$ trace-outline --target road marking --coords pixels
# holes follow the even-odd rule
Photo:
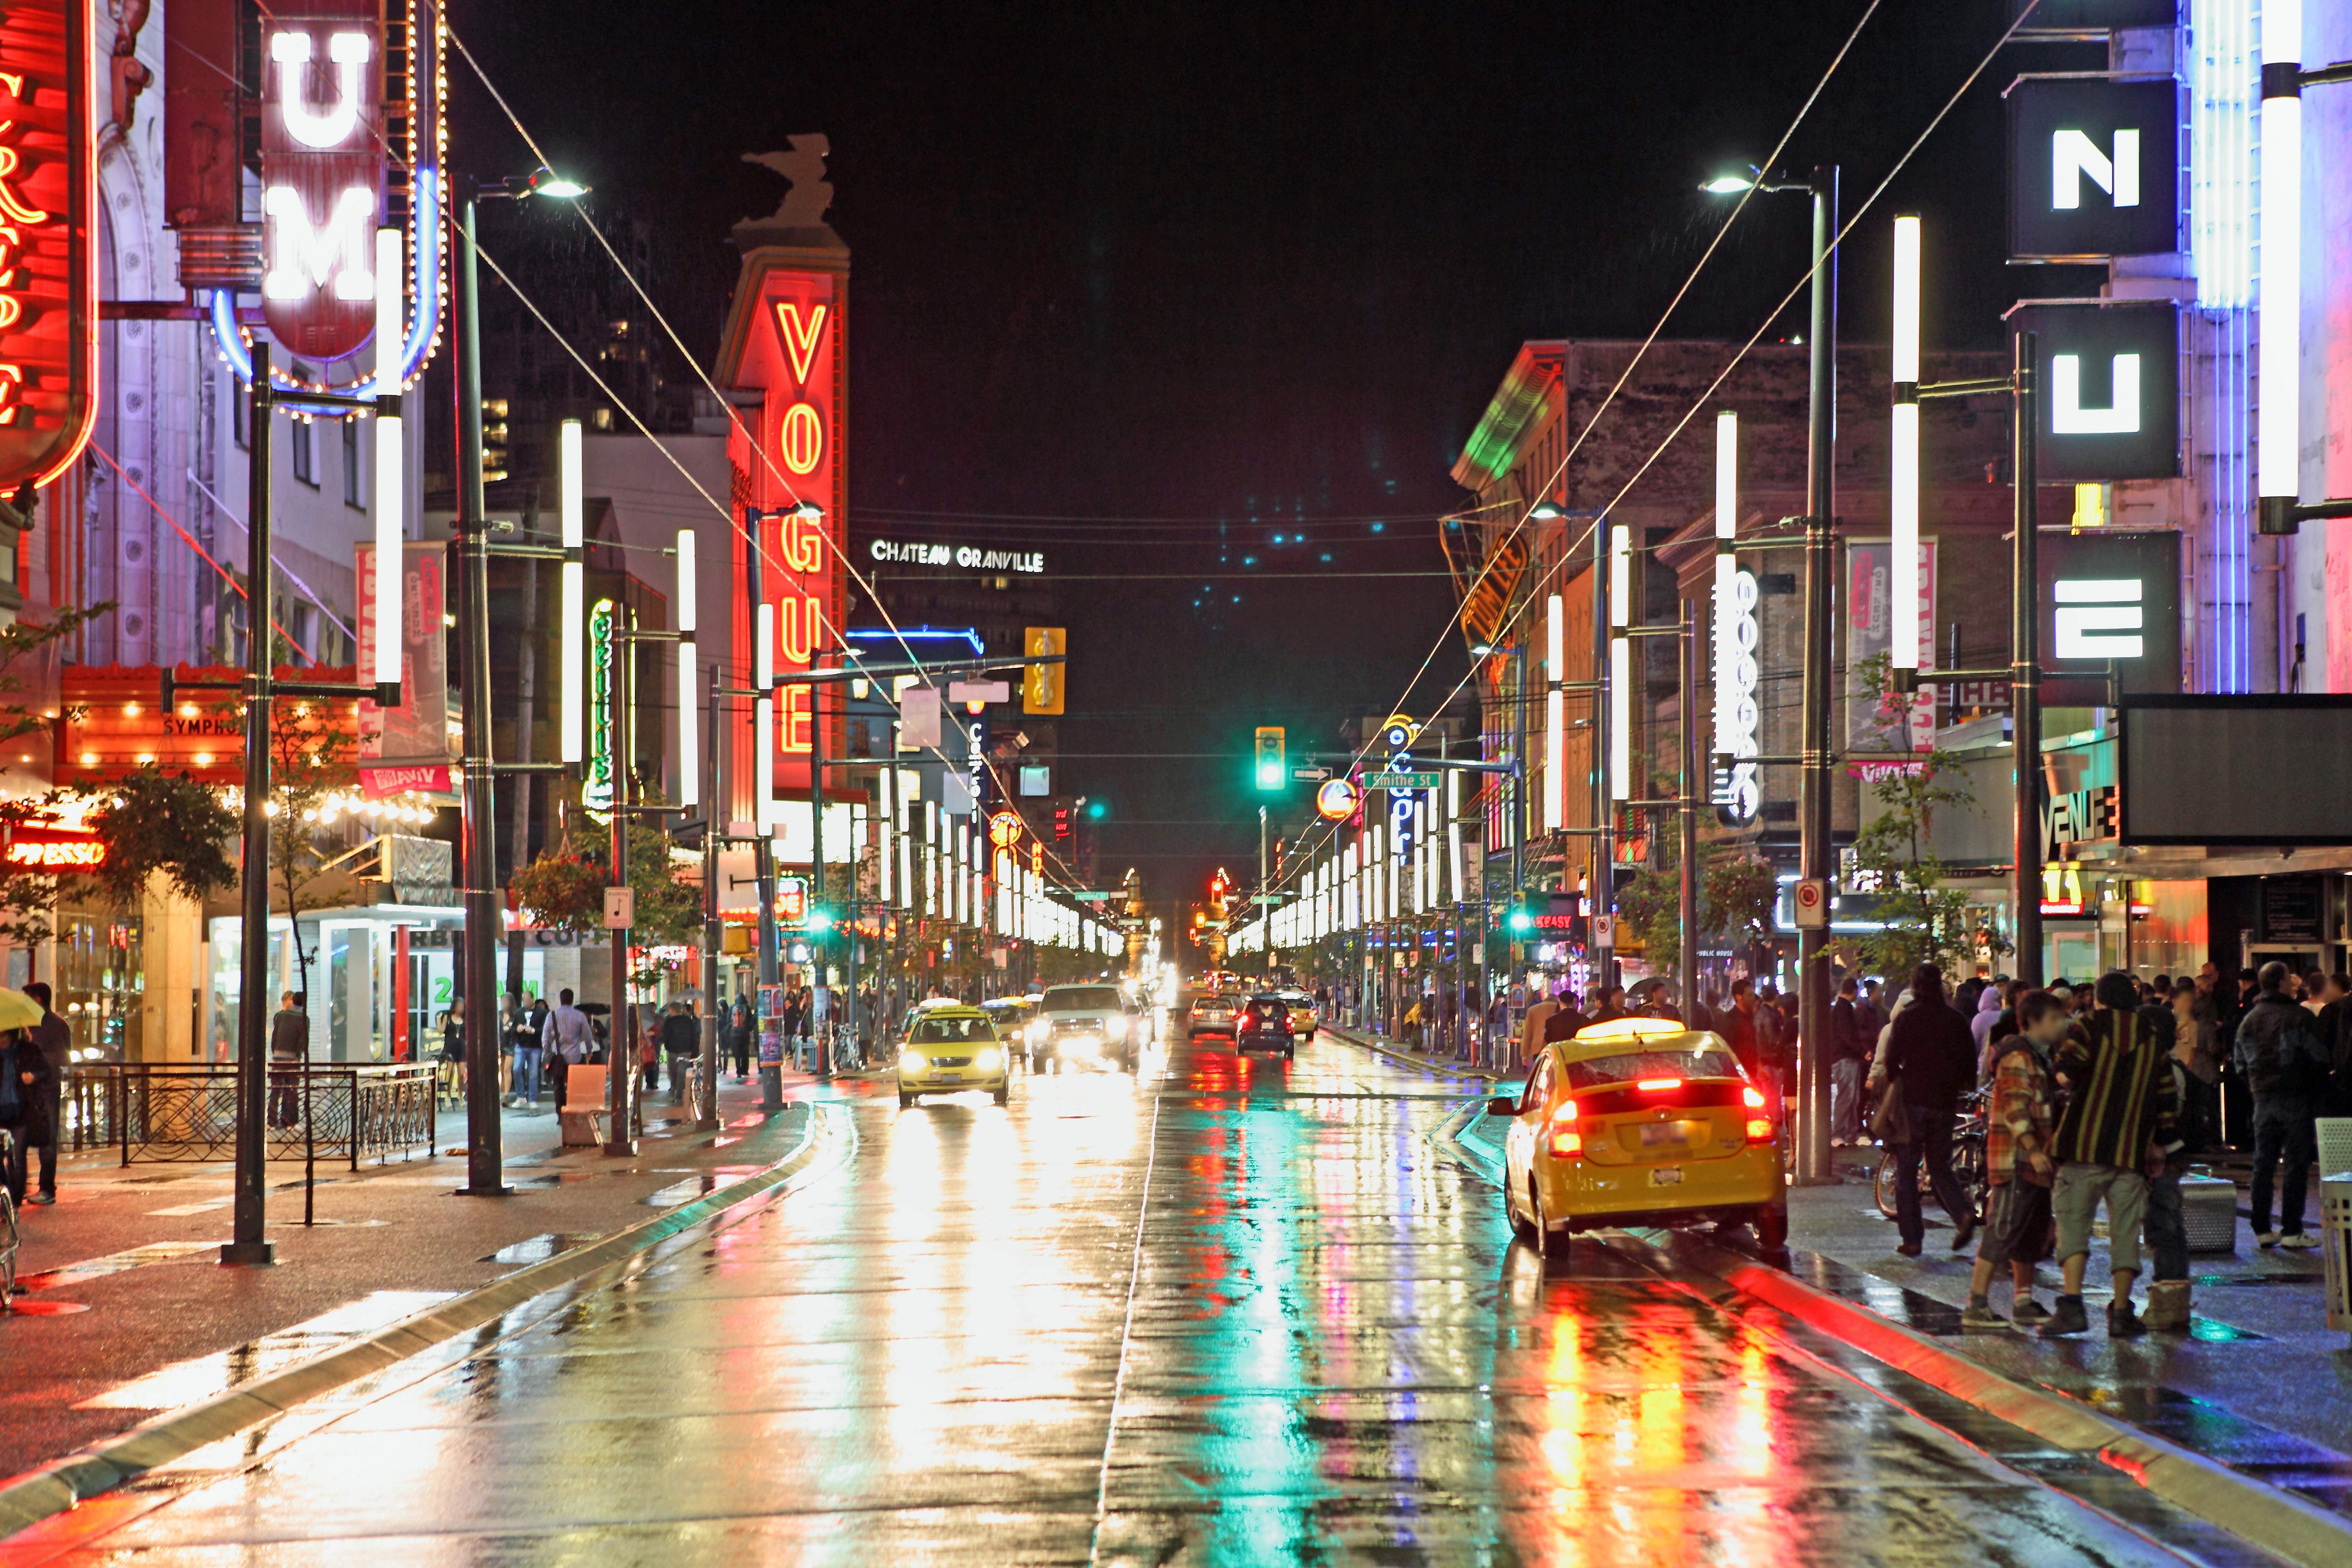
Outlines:
[[[1097,1496],[1089,1548],[1089,1565],[1099,1562],[1100,1531],[1107,1516],[1108,1485],[1129,1363],[1145,1229],[1149,1213],[1150,1191],[1156,1165],[1157,1127],[1164,1093],[1155,1088],[1152,1117],[1147,1137],[1147,1158],[1130,1265],[1130,1277],[1123,1317],[1120,1349],[1098,1480]]]

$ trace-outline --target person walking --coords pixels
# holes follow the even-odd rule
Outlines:
[[[526,1005],[521,994],[509,993],[509,1008],[505,1030],[512,1061],[511,1091],[506,1103],[530,1109],[535,1108],[541,1083],[542,1049],[539,1029],[535,1025],[535,1010]]]
[[[2176,1044],[2164,1061],[2177,1097],[2176,1141],[2159,1169],[2150,1178],[2145,1235],[2151,1256],[2151,1280],[2144,1320],[2150,1331],[2186,1334],[2192,1326],[2189,1241],[2180,1184],[2191,1160],[2205,1150],[2210,1126],[2201,1087],[2191,1070],[2189,1051]]]
[[[1960,1096],[1975,1086],[1976,1057],[1965,1018],[1947,1001],[1940,968],[1923,963],[1913,973],[1908,1005],[1899,1009],[1888,1030],[1883,1071],[1874,1071],[1870,1086],[1874,1096],[1889,1084],[1895,1086],[1903,1110],[1903,1137],[1894,1140],[1899,1254],[1917,1258],[1924,1246],[1924,1222],[1918,1188],[1918,1171],[1924,1159],[1930,1186],[1956,1226],[1952,1250],[1963,1250],[1974,1237],[1978,1223],[1974,1206],[1951,1168],[1951,1152],[1956,1111]]]
[[[2304,1208],[2310,1166],[2316,1158],[2315,1115],[2332,1062],[2319,1035],[2317,1016],[2284,994],[2289,973],[2284,964],[2273,960],[2258,971],[2256,994],[2237,1023],[2233,1050],[2238,1073],[2252,1096],[2255,1146],[2252,1184],[2251,1216],[2259,1247],[2309,1250],[2319,1243],[2304,1231]],[[2278,1229],[2271,1227],[2273,1189],[2283,1160],[2284,1166]]]
[[[1757,1003],[1751,980],[1744,977],[1732,981],[1729,1007],[1717,1011],[1716,1028],[1748,1076],[1761,1087],[1768,1081],[1759,1058],[1758,1032],[1755,1021]]]
[[[39,1206],[55,1204],[59,1139],[63,1121],[61,1100],[66,1076],[71,1064],[72,1037],[69,1024],[51,1009],[52,991],[47,983],[33,980],[23,988],[26,994],[42,1007],[42,1019],[26,1032],[32,1045],[39,1050],[51,1071],[44,1121],[45,1136],[35,1147],[38,1157],[37,1190],[26,1201]]]
[[[683,999],[672,1003],[661,1027],[661,1038],[667,1059],[669,1087],[673,1103],[683,1103],[688,1063],[699,1056],[701,1046],[701,1026],[689,1003]]]
[[[2033,1268],[2048,1248],[2052,1221],[2051,1191],[2057,1169],[2047,1150],[2054,1129],[2049,1064],[2056,1047],[2072,1029],[2064,1005],[2045,992],[2028,992],[2016,1005],[2021,1030],[1990,1045],[1994,1053],[1991,1098],[1987,1119],[1986,1160],[1989,1184],[1983,1237],[1972,1273],[1969,1300],[1960,1321],[1964,1331],[2030,1327],[2051,1316],[2032,1298]],[[1990,1308],[1989,1292],[1993,1275],[2005,1265],[2012,1281],[2012,1315],[2005,1321]]]
[[[749,1081],[750,1057],[753,1036],[753,1021],[750,999],[740,994],[731,1005],[729,1015],[728,1045],[732,1056],[736,1077],[739,1083]]]
[[[310,1023],[292,991],[281,994],[281,1008],[272,1018],[268,1045],[273,1089],[268,1125],[281,1129],[296,1127],[300,1121],[299,1072],[305,1069],[310,1051]]]
[[[1830,1011],[1828,1056],[1832,1097],[1831,1128],[1832,1146],[1851,1146],[1860,1142],[1862,1075],[1868,1052],[1864,1047],[1857,1019],[1858,984],[1850,975],[1843,981]]]
[[[56,1098],[57,1078],[46,1053],[25,1028],[16,1028],[0,1035],[0,1129],[9,1132],[5,1160],[0,1160],[0,1178],[13,1203],[20,1206],[26,1203],[28,1161],[31,1150],[55,1136],[47,1121]]]
[[[574,993],[569,988],[559,989],[557,1005],[548,1012],[541,1041],[543,1054],[552,1071],[555,1106],[559,1113],[565,1108],[570,1068],[586,1062],[593,1045],[593,1032],[587,1016],[574,1005]]]
[[[1564,985],[1559,995],[1546,994],[1526,1009],[1522,1016],[1518,1050],[1519,1065],[1530,1069],[1540,1056],[1549,1016],[1568,1006]]]
[[[2005,1003],[2000,985],[1988,983],[1979,992],[1969,1025],[1972,1038],[1980,1057],[1989,1046],[1994,1026],[2004,1008]]]
[[[2096,1006],[2082,1036],[2062,1043],[2053,1060],[2053,1075],[2067,1095],[2052,1142],[2052,1154],[2060,1162],[2052,1197],[2063,1283],[2055,1311],[2039,1331],[2046,1338],[2085,1332],[2088,1325],[2081,1293],[2094,1221],[2101,1200],[2106,1205],[2113,1295],[2105,1321],[2110,1339],[2138,1337],[2147,1329],[2132,1306],[2131,1289],[2138,1271],[2138,1251],[2150,1178],[2177,1149],[2178,1093],[2167,1065],[2173,1048],[2168,1030],[2162,1038],[2137,1009],[2137,989],[2129,975],[2115,970],[2101,977],[2094,992]]]

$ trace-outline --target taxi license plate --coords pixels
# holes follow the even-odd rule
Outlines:
[[[1685,1125],[1678,1121],[1641,1125],[1639,1131],[1641,1143],[1645,1148],[1685,1146],[1690,1141]]]
[[[934,1078],[942,1081],[961,1081],[964,1075],[959,1071],[939,1071],[934,1073]]]
[[[1649,1173],[1650,1185],[1660,1187],[1679,1184],[1683,1178],[1683,1170],[1678,1167],[1656,1167]]]

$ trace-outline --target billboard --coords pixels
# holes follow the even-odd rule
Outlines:
[[[2011,312],[2012,328],[2036,333],[2037,477],[2044,484],[2172,478],[2179,469],[2179,310],[2171,301],[2136,301],[2113,304],[2026,304]]]
[[[2145,81],[2026,77],[2008,92],[2011,258],[2018,260],[2092,261],[2116,256],[2166,253],[2179,249],[2179,89],[2172,79]]]
[[[2119,769],[2120,836],[2125,845],[2280,847],[2342,845],[2352,841],[2352,695],[2159,695],[2129,700],[2122,707]]]
[[[268,12],[263,30],[260,184],[263,252],[262,310],[275,341],[297,356],[323,361],[340,360],[364,346],[372,334],[378,279],[373,277],[373,237],[383,206],[383,37],[380,0],[294,0],[294,5]]]
[[[358,704],[358,774],[362,794],[373,800],[409,792],[448,793],[457,789],[457,773],[450,762],[447,661],[445,625],[446,547],[436,542],[404,545],[402,581],[403,704],[386,710],[363,698]],[[356,547],[357,647],[371,647],[379,608],[375,594],[374,545],[365,542]]]
[[[1935,739],[1937,687],[1924,683],[1909,699],[1884,698],[1865,684],[1864,661],[1889,657],[1892,644],[1892,545],[1889,540],[1851,542],[1847,550],[1845,692],[1846,751],[1875,752],[1931,750]],[[1925,629],[1917,659],[1921,671],[1933,671],[1937,667],[1937,543],[1930,538],[1919,542],[1919,625]]]
[[[89,5],[56,0],[26,0],[0,11],[0,493],[12,494],[26,482],[46,483],[79,456],[92,426],[96,395],[95,193]]]

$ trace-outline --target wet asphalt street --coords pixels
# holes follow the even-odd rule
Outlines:
[[[1323,1037],[1287,1068],[1180,1043],[1142,1072],[1017,1079],[1009,1110],[959,1098],[906,1110],[862,1083],[821,1114],[830,1152],[799,1189],[732,1215],[620,1281],[568,1294],[85,1507],[64,1555],[0,1545],[0,1562],[286,1564],[813,1563],[862,1567],[1038,1563],[1738,1564],[2177,1563],[2165,1516],[2121,1525],[2032,1478],[2021,1451],[1927,1420],[1770,1321],[1732,1316],[1619,1248],[1579,1243],[1573,1261],[1549,1266],[1514,1244],[1479,1166],[1442,1134],[1475,1090]]]

